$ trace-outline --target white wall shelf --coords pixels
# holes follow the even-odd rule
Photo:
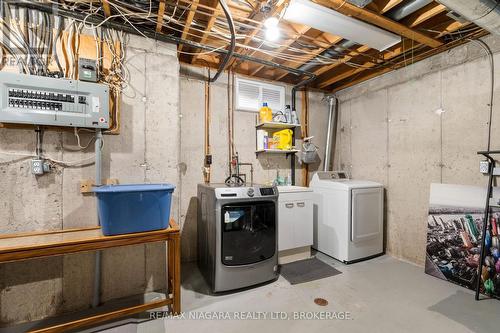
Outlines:
[[[264,153],[277,154],[294,154],[300,151],[298,150],[289,150],[271,149],[259,149],[261,150],[256,150],[256,154]]]
[[[256,129],[292,129],[302,126],[299,124],[293,124],[277,122],[267,122],[265,123],[260,123],[256,125]]]

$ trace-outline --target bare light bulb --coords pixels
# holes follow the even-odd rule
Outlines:
[[[280,35],[280,31],[278,27],[268,27],[265,32],[265,36],[268,41],[275,41],[279,39]]]
[[[267,28],[274,27],[278,27],[277,26],[279,22],[278,18],[274,17],[270,17],[265,20],[264,25]]]
[[[275,41],[279,39],[280,35],[280,30],[278,27],[279,20],[275,17],[270,17],[265,20],[264,25],[266,27],[265,36],[268,41]]]

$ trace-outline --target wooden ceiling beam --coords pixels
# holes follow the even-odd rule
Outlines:
[[[374,67],[373,65],[366,63],[362,66],[367,68],[350,69],[340,74],[334,74],[328,79],[318,84],[318,88],[324,89],[331,85],[363,72]],[[384,54],[384,60],[390,60],[402,55],[403,53],[411,51],[422,45],[420,44],[415,44],[408,40],[406,40],[408,45],[401,45],[392,52]],[[412,59],[406,59],[396,64],[391,64],[380,69],[374,71],[377,75],[372,76],[368,73],[369,78],[394,70],[397,66],[401,67],[401,64],[406,65],[408,60],[409,60],[413,63],[421,59],[414,57]],[[453,24],[444,28],[442,33],[437,36],[441,37],[457,30],[469,24],[468,23],[457,25]],[[446,43],[441,48],[445,50],[449,48]]]
[[[320,78],[317,82],[317,87],[323,89],[333,84],[349,77],[357,74],[374,67],[377,65],[376,63],[369,61],[359,65],[362,67],[356,68],[349,68],[345,71],[339,74],[334,72],[331,73],[323,79]],[[384,60],[387,61],[392,59],[407,51],[411,50],[422,44],[410,42],[412,41],[405,39],[402,44],[402,45],[398,47],[398,51],[388,53],[384,56]],[[334,66],[338,68],[338,65]]]
[[[214,6],[211,6],[213,13],[213,14],[209,19],[206,25],[205,31],[204,32],[200,40],[200,43],[203,44],[205,43],[214,24],[218,16],[217,12],[220,5],[219,4],[217,0],[212,1],[213,5]],[[198,58],[198,54],[192,57],[191,62],[192,63]]]
[[[191,7],[192,10],[189,11],[187,15],[181,36],[181,39],[186,39],[187,36],[191,26],[195,14],[199,3],[199,0],[193,0]],[[183,48],[184,44],[180,44],[177,51],[181,52]]]
[[[286,6],[288,2],[288,0],[278,0],[277,4],[275,5],[269,14],[266,15],[269,17],[276,16],[276,15],[281,13],[282,11]],[[256,36],[259,32],[260,31],[263,24],[264,15],[262,14],[261,20],[262,22],[250,32],[248,34],[245,38],[243,44],[245,45],[249,45],[249,44],[255,35]],[[238,53],[240,52],[244,54],[248,54],[248,50],[237,47],[234,51]],[[234,59],[231,59],[228,65],[228,68],[235,67],[235,63],[241,63],[236,61],[238,60]]]
[[[405,66],[405,60],[398,62],[396,66],[389,67],[385,67],[371,72],[366,74],[351,81],[343,83],[333,88],[333,92],[339,91],[375,77],[379,76],[386,73]],[[419,61],[430,57],[446,50],[463,44],[469,41],[465,38],[460,40],[446,44],[441,47],[437,49],[431,49],[423,52],[415,57],[415,61]],[[477,34],[476,33],[474,38],[478,38],[484,36],[488,34],[488,31],[483,30]]]
[[[370,50],[370,47],[366,46],[362,46],[353,51],[349,52],[349,53],[340,59],[335,63],[328,65],[319,67],[319,68],[314,71],[314,74],[318,76],[335,68],[351,60],[355,57],[361,55],[366,52]],[[375,63],[371,62],[367,62],[367,63],[375,65]]]
[[[163,0],[161,0],[159,4],[158,12],[157,17],[156,32],[161,32],[163,27],[163,23],[165,11],[165,1]]]
[[[403,22],[407,27],[413,28],[430,19],[447,10],[445,6],[441,5],[442,4],[431,3],[420,10],[412,14],[408,17],[403,20]]]
[[[296,64],[298,63],[294,61],[287,61],[283,63],[282,64],[282,65],[293,68],[299,68],[299,67],[313,59],[326,50],[331,47],[332,47],[339,42],[343,40],[343,38],[339,36],[333,36],[329,34],[327,38],[330,42],[328,46],[326,47],[318,48],[318,49],[311,52],[308,56],[303,63]],[[291,73],[286,72],[281,74],[274,79],[279,80],[280,80],[287,76],[287,75]],[[322,33],[322,37],[323,36],[327,33]]]
[[[440,41],[428,36],[420,32],[410,28],[400,23],[394,21],[384,16],[362,8],[360,8],[349,3],[344,0],[312,0],[316,3],[334,10],[340,13],[374,25],[402,36],[416,41],[434,48],[444,44]]]
[[[382,14],[387,12],[396,6],[403,2],[403,0],[382,0],[377,3],[377,5],[379,5],[381,15]]]
[[[287,50],[291,45],[301,38],[304,34],[308,32],[311,28],[307,26],[301,26],[298,30],[296,35],[292,38],[288,40],[281,46],[275,51],[281,53]],[[264,68],[267,67],[263,65],[259,65],[259,66],[250,72],[250,75],[255,75],[259,72]],[[262,57],[260,57],[266,60],[271,61],[275,59],[277,57],[270,55],[266,55]]]
[[[106,17],[112,16],[111,15],[111,10],[110,5],[108,1],[109,0],[102,0],[102,6],[105,16]]]
[[[324,65],[319,67],[315,70],[312,72],[317,76],[319,76],[326,72],[330,71],[341,65],[345,64],[353,58],[357,56],[361,56],[365,55],[366,56],[364,53],[370,50],[370,47],[366,46],[361,46],[355,50],[350,52],[341,58],[339,59],[334,63],[328,65]],[[366,64],[375,65],[376,65],[376,62],[366,62]],[[287,73],[277,78],[279,79],[283,78],[285,76],[289,74]]]

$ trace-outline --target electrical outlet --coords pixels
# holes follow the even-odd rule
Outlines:
[[[31,171],[33,175],[42,175],[44,174],[44,170],[43,166],[44,162],[42,159],[35,159],[31,160]]]
[[[42,175],[51,171],[50,168],[50,164],[46,161],[42,159],[32,159],[31,162],[31,171],[33,175]]]
[[[490,165],[489,161],[485,160],[482,161],[480,161],[479,170],[479,171],[484,174],[488,174],[489,173]]]

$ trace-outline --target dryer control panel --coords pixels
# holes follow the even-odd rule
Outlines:
[[[318,177],[319,180],[334,180],[351,179],[346,171],[324,171],[322,172],[318,172],[316,173]]]

